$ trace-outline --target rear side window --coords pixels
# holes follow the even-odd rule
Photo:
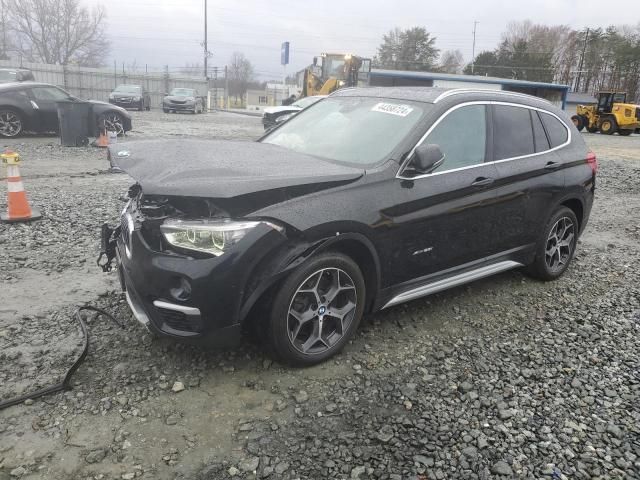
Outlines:
[[[568,139],[568,131],[564,124],[552,115],[541,112],[540,115],[548,136],[552,149],[565,143]]]
[[[493,105],[493,138],[494,160],[500,160],[532,154],[535,152],[534,145],[534,140],[531,117],[528,109],[519,107],[502,105]]]
[[[485,159],[486,143],[486,111],[484,105],[468,105],[452,111],[441,120],[429,134],[424,143],[438,145],[445,156],[443,164],[433,171],[444,171],[483,163]]]
[[[539,117],[539,113],[534,110],[530,110],[533,127],[535,148],[536,153],[540,152],[544,152],[550,148],[548,139],[546,135],[541,121]]]

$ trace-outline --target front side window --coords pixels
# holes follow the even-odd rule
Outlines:
[[[297,152],[349,164],[360,165],[376,165],[389,156],[420,122],[424,113],[432,105],[395,99],[350,97],[330,97],[304,110],[270,134],[263,138],[262,142],[281,146]]]
[[[519,107],[503,105],[493,105],[493,138],[494,160],[500,160],[529,155],[535,153],[534,141],[531,118],[529,111],[530,109]]]
[[[485,161],[486,143],[486,105],[466,105],[450,112],[436,125],[423,142],[427,144],[437,144],[445,156],[445,161],[434,171],[444,171],[481,164]]]
[[[550,141],[551,147],[554,148],[566,143],[568,139],[568,130],[562,122],[555,117],[547,113],[541,112],[540,115]]]
[[[64,91],[54,87],[33,87],[32,90],[33,97],[38,100],[49,101],[58,101],[69,100],[70,96]]]

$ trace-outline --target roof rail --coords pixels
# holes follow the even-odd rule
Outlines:
[[[529,98],[533,95],[529,95],[516,92],[512,92],[500,90],[489,89],[473,88],[459,88],[455,89],[448,90],[439,95],[433,102],[434,104],[438,102],[443,99],[453,95],[469,93],[491,93],[501,95],[518,97],[523,98]],[[550,104],[551,102],[543,98],[534,96],[532,97],[537,98]]]

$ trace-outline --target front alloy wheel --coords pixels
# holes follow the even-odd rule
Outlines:
[[[356,329],[364,309],[365,287],[363,278],[359,268],[350,258],[338,253],[328,253],[319,256],[300,269],[291,274],[281,287],[273,303],[270,327],[271,344],[278,356],[288,363],[301,366],[318,363],[332,356],[342,349]]]
[[[338,268],[327,268],[314,273],[301,284],[292,298],[288,314],[288,335],[292,346],[302,354],[312,354],[325,352],[337,343],[349,329],[355,313],[357,301],[356,289],[353,280],[346,272]]]
[[[22,133],[23,127],[22,121],[19,115],[15,112],[11,110],[0,110],[0,135],[6,137],[16,137]]]
[[[112,112],[101,114],[98,121],[98,128],[104,128],[108,131],[116,132],[118,136],[124,135],[124,123],[122,117],[118,113]]]

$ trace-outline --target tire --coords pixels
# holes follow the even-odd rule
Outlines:
[[[341,351],[356,330],[363,314],[366,294],[364,278],[358,266],[351,258],[339,253],[324,253],[310,260],[290,274],[276,293],[271,309],[268,333],[269,344],[276,356],[283,361],[294,366],[310,366],[321,362]],[[342,319],[335,315],[341,309]],[[333,299],[327,299],[325,295],[333,294]],[[331,292],[337,287],[337,291]]]
[[[13,138],[20,136],[23,133],[24,127],[22,116],[18,111],[7,108],[2,108],[0,111],[0,137]]]
[[[571,209],[561,205],[551,216],[544,229],[536,247],[536,255],[534,261],[526,268],[526,272],[533,277],[545,281],[554,280],[560,277],[567,269],[575,253],[579,228],[579,224],[575,214]]]
[[[110,131],[115,131],[119,137],[120,136],[124,135],[124,121],[122,117],[116,112],[106,112],[99,115],[97,122],[97,128],[98,134],[103,126]]]
[[[144,110],[144,101],[141,101],[139,107],[138,106],[138,111],[140,111],[140,112]]]
[[[170,112],[169,109],[163,108],[163,112],[165,113],[169,113]]]
[[[610,135],[614,134],[617,130],[617,123],[614,117],[607,116],[600,121],[600,132],[606,135]]]
[[[578,131],[582,131],[584,129],[585,125],[584,121],[584,117],[579,115],[574,115],[570,118]]]
[[[633,132],[633,130],[623,129],[619,129],[621,130],[618,130],[619,135],[624,136],[628,136],[632,134]]]

